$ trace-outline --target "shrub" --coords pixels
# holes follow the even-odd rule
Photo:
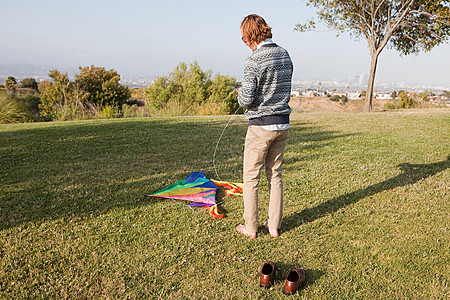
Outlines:
[[[196,61],[188,66],[186,63],[180,63],[169,76],[158,77],[155,81],[149,88],[145,90],[146,104],[150,115],[163,115],[167,116],[180,115],[213,114],[227,114],[232,113],[238,108],[237,97],[237,90],[239,84],[235,78],[224,76],[217,74],[212,80],[212,71],[203,72]]]
[[[197,112],[196,115],[218,115],[223,114],[224,110],[223,112],[221,104],[222,103],[208,102],[203,105],[201,105],[197,108]]]
[[[143,117],[149,116],[148,110],[146,106],[140,106],[137,104],[124,104],[122,107],[122,115],[124,118]]]
[[[38,105],[38,98],[31,96],[20,97],[15,95],[0,94],[0,123],[18,123],[35,121],[37,118],[37,116],[33,114],[34,107]]]
[[[339,95],[333,95],[330,99],[330,100],[335,102],[339,101],[340,97]]]
[[[12,94],[16,92],[18,86],[17,81],[15,77],[9,76],[5,81],[5,88],[7,92],[7,93]]]
[[[409,96],[407,92],[401,92],[399,95],[399,108],[406,108],[406,109],[415,107],[418,103],[414,100],[414,98]]]
[[[332,101],[337,102],[344,103],[348,101],[348,98],[344,95],[340,96],[338,95],[334,95],[329,99]]]
[[[119,85],[120,77],[115,70],[108,71],[103,68],[92,67],[80,68],[80,74],[75,75],[75,81],[71,81],[66,73],[62,73],[57,70],[50,70],[49,77],[53,79],[53,83],[46,82],[39,85],[38,88],[41,93],[41,101],[40,108],[42,116],[49,120],[59,120],[82,119],[96,117],[108,118],[117,117],[122,106],[131,95],[128,87]]]
[[[29,88],[37,91],[38,89],[38,84],[34,78],[23,78],[25,79],[21,80],[21,87],[24,88]]]
[[[32,113],[37,116],[38,116],[39,110],[39,106],[40,100],[39,95],[32,93],[34,94],[28,94],[30,93],[19,96],[15,96],[16,99],[24,104],[30,111]]]
[[[414,93],[411,97],[406,91],[402,91],[398,94],[398,98],[391,102],[386,103],[384,107],[386,109],[406,109],[413,108],[421,106],[422,102],[424,101],[420,102],[415,98],[419,97],[415,94]]]
[[[389,109],[390,110],[395,109],[397,108],[395,104],[390,102],[387,102],[384,106],[385,109]]]
[[[120,117],[120,111],[118,107],[116,106],[110,105],[106,105],[102,107],[101,108],[98,114],[99,119],[100,118],[107,118],[107,119]]]
[[[79,120],[95,118],[98,114],[98,110],[92,106],[86,106],[80,103],[69,103],[62,105],[58,105],[54,108],[53,112],[53,116],[52,120],[59,121]]]

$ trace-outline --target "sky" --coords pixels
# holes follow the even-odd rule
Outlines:
[[[61,0],[0,0],[1,13],[0,24],[0,64],[28,64],[53,66],[61,71],[75,70],[80,66],[96,66],[116,70],[122,76],[155,76],[168,75],[181,62],[191,63],[196,60],[204,71],[211,70],[215,73],[241,78],[243,74],[243,62],[252,51],[241,42],[240,23],[245,16],[254,13],[261,15],[272,28],[274,42],[288,50],[294,63],[294,78],[300,80],[341,80],[369,72],[370,54],[365,40],[356,41],[345,33],[339,36],[333,31],[300,33],[294,30],[295,24],[306,21],[315,15],[316,9],[307,6],[304,0],[229,0],[225,1],[199,0],[184,1],[164,0],[129,0],[125,1],[107,0],[79,0],[75,1]],[[383,82],[421,84],[450,86],[450,44],[445,44],[434,48],[431,52],[402,57],[395,50],[384,49],[379,58],[376,81]]]

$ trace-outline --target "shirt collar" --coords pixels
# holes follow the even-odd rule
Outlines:
[[[269,38],[263,41],[257,45],[257,50],[260,49],[261,46],[268,44],[273,44],[273,43],[272,39]]]

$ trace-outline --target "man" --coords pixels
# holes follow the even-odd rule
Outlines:
[[[293,66],[292,62],[287,51],[273,42],[271,30],[263,18],[258,15],[253,14],[246,17],[241,23],[241,33],[243,42],[253,51],[245,61],[244,70],[244,77],[238,99],[239,105],[246,108],[244,116],[250,121],[246,137],[244,155],[244,185],[243,189],[244,201],[244,216],[245,225],[236,226],[237,231],[251,238],[256,238],[258,227],[258,190],[261,171],[264,164],[268,182],[270,198],[268,215],[268,219],[264,224],[273,237],[278,237],[282,218],[283,199],[282,168],[283,155],[288,135],[290,108],[288,104],[290,97]]]

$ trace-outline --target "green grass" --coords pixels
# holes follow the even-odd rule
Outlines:
[[[290,267],[301,266],[306,270],[307,280],[305,287],[290,299],[448,299],[450,295],[450,233],[450,175],[449,146],[450,109],[439,109],[364,114],[336,113],[293,114],[289,142],[286,150],[284,168],[285,197],[283,222],[280,238],[274,239],[263,229],[254,241],[235,233],[234,226],[242,222],[242,198],[217,196],[224,219],[212,219],[203,208],[192,209],[181,202],[143,197],[194,172],[204,170],[208,177],[217,179],[212,162],[214,147],[229,117],[199,117],[107,120],[0,125],[0,298],[43,298],[244,299],[285,299],[281,291],[285,275]],[[217,152],[216,165],[220,179],[240,182],[242,177],[242,157],[246,122],[238,115],[226,130]],[[258,287],[258,269],[266,259],[274,260],[278,268],[274,288],[267,290]],[[260,223],[266,219],[268,203],[267,183],[263,179],[260,196]]]

